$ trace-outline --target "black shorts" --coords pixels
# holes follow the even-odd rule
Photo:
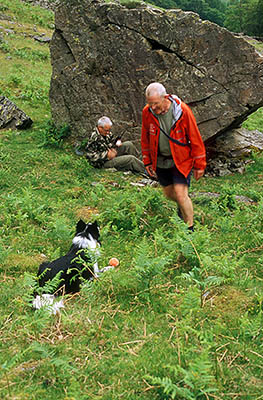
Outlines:
[[[166,169],[157,167],[156,172],[160,185],[164,187],[168,186],[172,184],[184,184],[188,186],[189,188],[190,184],[191,174],[191,171],[187,177],[186,177],[178,170],[176,166],[174,166],[174,167]]]

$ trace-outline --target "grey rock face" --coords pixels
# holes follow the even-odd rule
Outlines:
[[[257,130],[250,131],[244,128],[238,128],[230,131],[226,134],[216,138],[213,141],[211,145],[207,144],[207,150],[213,152],[215,156],[221,156],[229,158],[239,158],[249,156],[253,150],[257,149],[258,150],[263,151],[263,133]]]
[[[12,102],[7,98],[3,96],[0,96],[0,129],[8,129],[10,128],[15,129],[25,129],[29,128],[32,124],[33,122],[29,116],[28,116],[21,110]]]
[[[53,118],[56,124],[69,123],[76,137],[83,138],[89,135],[99,117],[107,114],[114,122],[115,130],[126,131],[125,139],[135,139],[140,137],[141,112],[145,103],[144,92],[147,85],[156,80],[164,84],[168,92],[176,94],[192,108],[204,140],[238,127],[250,114],[263,105],[263,57],[241,37],[237,37],[225,29],[207,21],[202,21],[197,14],[178,10],[162,11],[149,6],[129,9],[116,3],[104,3],[99,0],[63,2],[56,10],[55,30],[50,44],[53,70],[51,82],[50,97]]]
[[[244,173],[246,166],[252,161],[248,158],[252,151],[263,151],[263,133],[257,130],[250,131],[244,128],[237,128],[239,129],[234,129],[206,143],[206,148],[209,162],[206,171],[206,175],[218,176],[222,176],[234,173]]]

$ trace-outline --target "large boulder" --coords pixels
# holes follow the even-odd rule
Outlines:
[[[51,79],[50,98],[53,118],[56,124],[68,123],[76,137],[83,138],[89,135],[100,115],[108,115],[113,121],[117,129],[126,132],[126,138],[139,139],[142,109],[145,103],[144,92],[147,85],[156,80],[164,84],[168,91],[177,95],[190,105],[195,115],[204,140],[236,128],[252,113],[263,105],[263,58],[248,42],[211,22],[201,20],[197,14],[176,9],[163,11],[147,5],[128,8],[117,3],[108,3],[98,0],[73,0],[69,2],[63,2],[57,9],[55,15],[55,29],[50,45],[53,70]]]

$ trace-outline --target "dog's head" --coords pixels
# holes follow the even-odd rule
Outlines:
[[[73,243],[78,245],[83,248],[88,247],[94,247],[89,243],[91,242],[100,244],[100,234],[99,227],[97,221],[90,223],[86,224],[83,220],[80,219],[77,224],[76,227],[76,233],[74,239],[73,238]]]

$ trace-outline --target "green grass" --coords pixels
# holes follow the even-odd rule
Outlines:
[[[49,28],[47,29],[53,28],[54,19],[53,14],[51,11],[42,8],[38,6],[34,6],[28,3],[17,0],[1,0],[0,12],[4,14],[12,17],[16,20],[21,24],[30,24],[32,29],[35,24],[39,29],[44,28]]]
[[[253,115],[249,116],[247,120],[243,123],[243,127],[250,130],[258,130],[261,132],[263,132],[263,108],[259,108]]]
[[[258,400],[262,398],[263,377],[262,344],[263,203],[261,185],[263,181],[263,155],[253,153],[245,173],[216,178],[205,177],[197,183],[193,181],[191,188],[195,212],[196,232],[189,236],[183,223],[178,219],[174,205],[164,198],[160,188],[131,186],[139,177],[95,169],[89,166],[85,159],[75,155],[70,145],[60,141],[64,128],[56,130],[49,121],[48,89],[51,70],[47,56],[48,48],[28,38],[22,40],[19,33],[7,38],[8,50],[0,50],[1,93],[7,94],[34,119],[33,129],[25,131],[1,131],[0,136],[0,277],[1,283],[0,312],[0,395],[2,399],[37,400],[110,400],[227,399]],[[79,217],[86,221],[99,220],[102,243],[99,265],[104,268],[112,256],[119,258],[121,266],[84,287],[79,294],[66,298],[66,307],[59,316],[50,316],[43,310],[35,312],[31,307],[32,292],[39,263],[46,259],[53,259],[68,251]],[[14,13],[17,7],[29,31],[33,28],[35,9],[31,7],[31,16],[27,12],[29,6],[15,1],[1,2],[8,9],[0,12]],[[250,118],[251,126],[261,129],[260,110]],[[237,201],[234,195],[245,195],[255,201],[251,204]],[[36,14],[40,20],[47,21],[46,11],[37,9]],[[215,192],[221,195],[216,198],[202,196],[202,192]]]
[[[0,43],[0,95],[4,95],[14,102],[20,107],[33,119],[39,122],[43,121],[50,117],[50,110],[48,96],[51,73],[50,56],[48,44],[41,44],[33,39],[33,36],[44,34],[51,37],[52,33],[51,27],[54,21],[53,14],[49,11],[18,1],[3,0],[0,8],[0,12],[12,17],[12,21],[1,19],[1,25],[5,29],[12,29],[15,33],[7,35],[3,35],[3,39]]]

